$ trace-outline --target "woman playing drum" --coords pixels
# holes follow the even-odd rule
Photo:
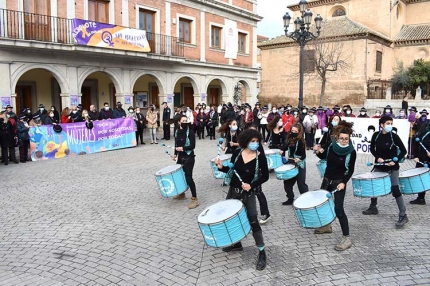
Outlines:
[[[371,140],[371,147],[370,151],[375,158],[375,163],[380,164],[374,167],[374,172],[385,172],[390,174],[391,184],[391,191],[394,198],[396,198],[396,202],[399,210],[399,218],[397,223],[396,221],[396,227],[400,228],[404,226],[404,224],[408,222],[408,218],[406,214],[406,206],[399,187],[399,160],[405,157],[407,151],[403,143],[398,135],[392,132],[393,126],[393,117],[383,115],[379,120],[380,131],[374,133]],[[377,198],[371,198],[371,203],[368,209],[362,212],[365,215],[374,215],[378,214],[377,203]]]
[[[237,121],[233,119],[234,120],[230,120],[225,123],[219,128],[217,132],[225,135],[222,148],[226,155],[227,154],[233,154],[233,152],[237,149],[239,145],[238,140],[239,132],[238,128]]]
[[[335,250],[342,251],[350,248],[352,244],[349,235],[349,226],[347,217],[344,210],[345,187],[354,172],[356,157],[356,152],[350,139],[353,124],[342,120],[337,126],[333,128],[333,139],[322,148],[317,145],[314,148],[318,157],[327,161],[327,166],[321,186],[321,189],[324,189],[330,192],[337,190],[334,194],[335,212],[341,227],[343,235],[341,242],[335,246]],[[330,223],[329,225],[316,229],[314,234],[332,233],[332,228]]]
[[[425,134],[420,138],[418,137],[420,141],[418,145],[418,149],[417,156],[414,160],[416,163],[416,168],[420,168],[424,167],[424,163],[430,166],[430,151],[429,153],[430,147],[430,124],[428,125],[427,125]],[[424,205],[426,204],[425,199],[425,193],[427,192],[423,191],[425,192],[418,193],[417,199],[409,202],[412,204]]]
[[[283,202],[282,205],[292,205],[294,200],[293,186],[297,182],[298,187],[300,194],[302,194],[308,191],[308,187],[306,183],[305,184],[306,178],[306,155],[305,144],[303,136],[303,127],[300,123],[295,123],[291,128],[291,130],[287,137],[286,143],[280,152],[281,152],[281,156],[284,152],[288,152],[287,157],[292,159],[298,167],[299,171],[297,176],[288,180],[284,180],[283,183],[287,198],[287,201]]]
[[[181,115],[176,118],[175,126],[177,124],[177,129],[175,135],[175,155],[172,157],[173,161],[177,159],[177,163],[183,165],[185,176],[186,181],[189,187],[192,194],[191,202],[188,207],[189,209],[193,209],[197,207],[199,203],[198,202],[195,183],[192,176],[193,169],[195,162],[194,147],[195,149],[195,135],[189,126],[190,126],[187,122],[187,115]],[[185,199],[185,192],[173,198],[175,199]]]
[[[259,186],[269,179],[269,173],[266,158],[263,153],[257,152],[262,140],[261,133],[253,129],[248,129],[243,131],[239,137],[239,144],[241,148],[235,151],[231,159],[232,168],[222,165],[221,161],[217,158],[215,161],[220,171],[227,173],[226,179],[231,178],[230,188],[227,195],[227,199],[236,199],[240,200],[244,203],[252,230],[256,245],[259,250],[259,254],[256,269],[263,270],[266,265],[266,259],[265,246],[261,228],[257,218],[258,213],[257,211],[255,193]],[[233,251],[239,251],[243,249],[241,242],[222,249],[226,252]]]
[[[333,128],[338,125],[338,124],[341,120],[339,115],[333,115],[327,127],[328,127],[328,131],[323,134],[322,137],[318,143],[320,146],[324,146],[331,141],[332,136]]]

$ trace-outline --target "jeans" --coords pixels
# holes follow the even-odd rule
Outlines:
[[[306,179],[306,168],[307,167],[303,168],[298,167],[299,171],[297,176],[293,178],[288,180],[284,180],[284,189],[286,193],[286,195],[289,200],[293,200],[295,195],[294,196],[293,187],[296,182],[297,182],[299,193],[302,194],[308,191],[309,189],[307,184],[305,183]]]
[[[179,152],[177,163],[182,165],[185,174],[185,178],[188,185],[192,194],[192,197],[197,197],[196,192],[196,186],[192,176],[194,164],[195,164],[195,155],[185,155],[187,154],[183,152]]]
[[[337,191],[334,195],[335,213],[339,221],[343,235],[345,236],[349,236],[349,225],[347,217],[344,210],[344,200],[346,192],[346,188],[341,191]],[[331,180],[325,177],[324,177],[323,181],[321,185],[321,189],[324,189],[330,192],[333,192],[337,187],[337,185],[342,181],[340,180]]]
[[[150,132],[150,135],[151,141],[156,141],[156,128],[149,128]]]
[[[262,230],[257,218],[258,214],[256,203],[256,197],[255,193],[251,191],[250,193],[245,191],[241,194],[237,194],[234,187],[230,186],[226,199],[238,199],[243,202],[247,212],[247,216],[251,226],[253,232],[253,236],[257,247],[264,247],[264,241],[262,233]]]
[[[267,200],[261,188],[261,186],[259,186],[257,191],[256,194],[257,198],[259,202],[260,208],[260,212],[262,216],[270,216]]]

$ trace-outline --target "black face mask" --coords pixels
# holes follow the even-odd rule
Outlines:
[[[188,123],[180,123],[180,125],[182,129],[186,129],[188,127]]]
[[[298,133],[290,133],[290,135],[293,139],[294,138],[298,136]]]

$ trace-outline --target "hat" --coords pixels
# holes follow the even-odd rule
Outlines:
[[[417,112],[417,111],[416,107],[413,106],[409,108],[409,111],[412,111]]]
[[[129,106],[128,110],[132,109],[133,111],[134,109],[134,107],[133,106]]]
[[[122,105],[122,103],[118,101],[116,104],[118,107],[118,105]]]
[[[424,114],[428,115],[428,113],[426,109],[424,109],[419,113],[421,114],[426,113]]]
[[[14,108],[10,105],[8,105],[7,104],[6,109],[10,108]]]
[[[21,113],[25,113],[26,112],[28,108],[24,107],[21,111]]]
[[[227,105],[228,108],[231,109],[233,108],[233,105],[229,102]]]
[[[42,104],[39,104],[38,108],[44,108],[46,107]]]
[[[387,105],[386,104],[385,109],[391,109],[393,108],[389,105]]]
[[[167,102],[165,101],[163,102],[161,103],[163,104],[167,104]]]
[[[255,105],[255,106],[260,105],[261,105],[260,102],[256,102]]]
[[[82,104],[78,104],[77,107],[78,109],[82,109],[83,108]]]
[[[363,106],[360,110],[360,112],[367,112],[366,108],[364,107]]]
[[[323,110],[324,109],[321,105],[320,107],[319,105],[318,110]]]
[[[332,108],[335,110],[339,110],[341,108],[337,105],[336,105]]]
[[[86,127],[89,129],[93,129],[94,125],[92,121],[88,122],[85,122]]]
[[[24,115],[20,115],[19,118],[19,120],[26,119],[26,116]]]
[[[61,133],[62,131],[62,127],[60,125],[56,124],[57,125],[53,125],[53,130],[57,133]]]
[[[303,107],[302,105],[302,109],[308,109],[308,107],[304,105]]]
[[[268,106],[265,105],[265,107],[264,105],[262,109],[264,110],[268,110]]]
[[[318,110],[314,107],[310,109],[311,110],[309,111],[314,113]]]
[[[33,119],[40,119],[40,115],[39,114],[35,114],[34,116],[33,114]]]

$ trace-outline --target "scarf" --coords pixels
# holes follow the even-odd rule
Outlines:
[[[335,139],[333,139],[331,145],[333,149],[333,150],[337,155],[344,156],[350,154],[351,154],[354,149],[353,145],[351,140],[350,139],[348,147],[344,148],[343,148],[339,146],[338,145]]]

